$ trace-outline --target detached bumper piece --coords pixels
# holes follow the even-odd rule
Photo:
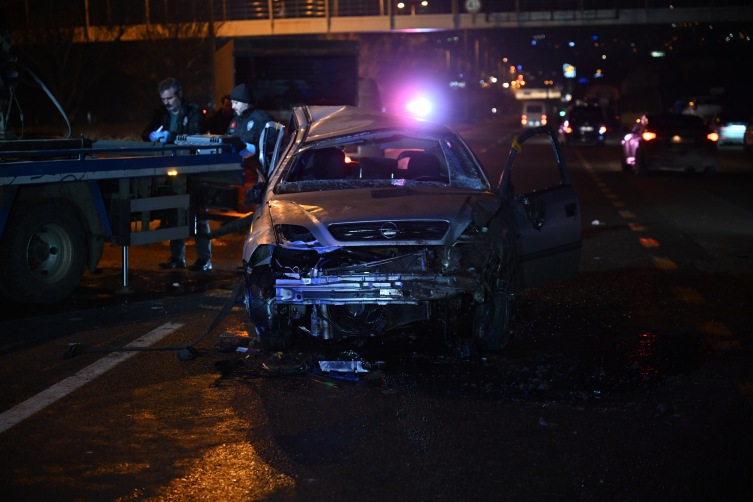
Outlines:
[[[432,275],[374,274],[365,274],[342,277],[333,277],[329,276],[310,278],[278,279],[275,284],[276,292],[276,303],[281,304],[320,304],[343,305],[358,303],[382,305],[397,304],[417,304],[422,301],[447,299],[462,293],[471,293],[478,302],[484,299],[484,288],[480,280],[469,277]]]

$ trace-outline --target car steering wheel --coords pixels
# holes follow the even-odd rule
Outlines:
[[[423,175],[425,176],[419,176],[412,179],[409,181],[433,181],[444,182],[446,181],[442,178],[437,176],[427,175]]]

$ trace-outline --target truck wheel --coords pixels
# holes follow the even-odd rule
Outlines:
[[[0,243],[0,262],[4,263],[1,271],[3,284],[7,291],[13,298],[34,303],[51,303],[61,300],[69,295],[79,283],[86,265],[87,249],[84,229],[75,215],[66,207],[54,204],[48,204],[40,206],[26,205],[16,207],[9,220]]]
[[[491,282],[491,294],[487,301],[476,305],[473,315],[473,331],[474,337],[483,350],[497,351],[505,348],[510,340],[510,329],[517,307],[517,277],[516,270],[513,260],[507,264],[498,277]]]

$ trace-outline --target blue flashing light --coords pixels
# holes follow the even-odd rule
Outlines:
[[[568,46],[569,45],[571,47],[572,47],[576,44],[573,42],[569,42]]]
[[[588,83],[589,81],[589,79],[585,78],[581,78],[577,81],[580,83]]]
[[[536,40],[532,40],[531,44],[532,42],[532,46],[533,44],[534,46],[538,43],[537,42]]]
[[[522,69],[522,65],[518,65],[517,68],[518,71],[521,71]]]
[[[598,40],[598,36],[593,36],[591,37],[593,41]]]

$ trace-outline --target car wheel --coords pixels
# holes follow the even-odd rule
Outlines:
[[[648,170],[644,156],[637,152],[635,162],[635,167],[637,176],[644,177],[648,175]]]
[[[0,271],[0,282],[5,290],[5,294],[15,299],[35,303],[50,303],[62,300],[70,294],[79,283],[86,265],[87,255],[86,237],[83,227],[73,212],[66,207],[55,204],[47,204],[39,206],[22,205],[15,208],[4,231],[0,245],[0,260],[3,265]]]
[[[286,321],[280,316],[275,299],[275,281],[274,274],[269,266],[260,266],[255,268],[245,281],[245,305],[249,320],[256,328],[257,340],[265,350],[281,350],[289,348],[292,343],[292,330]]]
[[[517,308],[517,277],[516,268],[513,261],[510,261],[495,279],[489,281],[491,290],[484,303],[479,303],[475,306],[473,314],[473,330],[474,338],[483,350],[497,351],[506,347],[510,340],[510,327]]]
[[[751,154],[749,153],[753,152],[753,145],[749,144],[744,144],[743,150],[744,148],[744,153]]]
[[[713,164],[706,167],[703,172],[703,176],[707,178],[711,178],[715,176],[717,171],[717,164]]]
[[[626,159],[623,154],[621,161],[621,165],[623,173],[631,170],[631,165],[627,163]]]

